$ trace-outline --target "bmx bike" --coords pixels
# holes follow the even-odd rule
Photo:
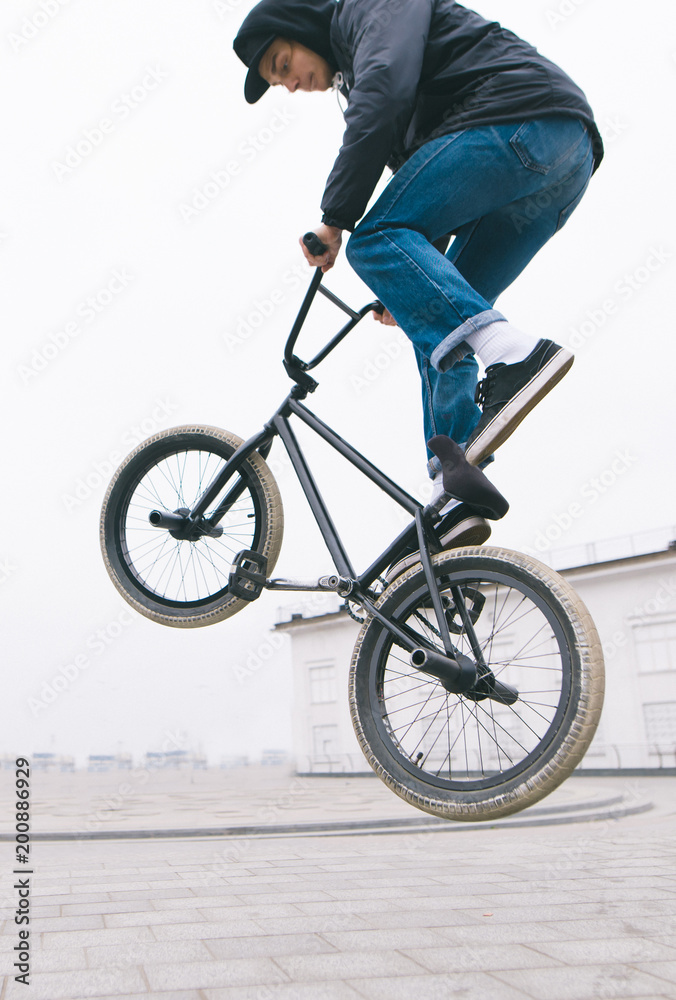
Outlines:
[[[262,429],[247,440],[211,426],[188,425],[159,432],[137,447],[115,473],[104,499],[99,528],[105,566],[121,596],[137,611],[156,622],[185,629],[224,621],[259,597],[263,590],[335,592],[364,616],[355,645],[349,673],[349,705],[355,732],[368,763],[392,791],[423,811],[456,821],[491,820],[528,807],[555,789],[579,764],[595,733],[603,704],[604,664],[598,634],[584,604],[563,577],[530,556],[500,548],[475,545],[443,550],[445,495],[434,504],[419,503],[311,412],[302,402],[319,385],[309,374],[369,312],[383,308],[377,300],[355,311],[321,285],[323,274],[317,267],[286,343],[283,363],[294,387]],[[310,428],[407,512],[411,522],[366,569],[356,572],[291,426],[292,415]],[[279,489],[265,460],[276,437],[281,438],[336,570],[309,582],[271,577],[283,540],[283,512]],[[310,362],[304,362],[292,352],[317,290],[350,318]],[[382,576],[404,558],[409,568]]]

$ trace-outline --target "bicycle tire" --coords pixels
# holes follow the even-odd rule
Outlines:
[[[229,575],[234,554],[244,549],[254,550],[267,558],[267,573],[271,572],[279,555],[283,533],[283,509],[278,487],[268,466],[258,453],[253,453],[238,472],[244,482],[244,490],[222,522],[223,534],[218,538],[201,537],[196,541],[172,537],[166,528],[153,528],[147,517],[153,509],[170,512],[194,507],[202,493],[243,440],[233,434],[215,427],[191,425],[164,430],[139,445],[118,468],[108,488],[101,511],[100,540],[105,567],[121,596],[137,611],[151,620],[171,627],[188,628],[201,627],[226,619],[250,603],[228,591]],[[234,484],[232,478],[225,491]]]
[[[558,574],[530,556],[502,549],[481,547],[443,552],[433,557],[434,570],[445,595],[446,614],[455,648],[472,655],[459,607],[463,601],[472,615],[478,643],[495,678],[521,689],[514,705],[446,693],[439,681],[410,667],[407,653],[397,645],[383,625],[372,616],[366,619],[358,636],[351,663],[349,686],[350,711],[357,739],[370,766],[392,791],[424,812],[456,821],[494,820],[530,806],[557,788],[581,761],[597,729],[604,697],[604,669],[602,648],[589,612],[571,586]],[[422,568],[418,563],[396,579],[378,600],[378,611],[414,631],[423,643],[443,650]],[[523,637],[533,627],[536,645],[524,644]]]

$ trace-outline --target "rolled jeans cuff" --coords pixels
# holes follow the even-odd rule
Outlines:
[[[496,321],[505,320],[504,316],[497,310],[492,309],[483,311],[465,321],[462,325],[451,332],[433,351],[430,357],[430,362],[435,369],[441,373],[448,371],[454,364],[473,352],[471,347],[465,342],[464,337],[477,332],[484,327]]]

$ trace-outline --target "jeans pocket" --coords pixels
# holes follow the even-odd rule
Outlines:
[[[545,175],[563,163],[577,148],[587,134],[586,126],[581,120],[560,115],[550,116],[526,122],[520,126],[510,140],[510,144],[525,167],[538,173]]]
[[[591,178],[591,170],[588,176],[582,187],[572,201],[563,208],[559,213],[557,226],[555,232],[557,232],[562,229],[581,200],[586,191],[588,185]]]

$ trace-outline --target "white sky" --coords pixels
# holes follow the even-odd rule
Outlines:
[[[139,755],[182,731],[184,748],[201,747],[211,757],[290,745],[290,675],[287,645],[266,656],[277,609],[294,595],[270,595],[223,624],[200,630],[164,629],[126,610],[105,573],[98,546],[98,515],[109,474],[140,438],[164,427],[190,422],[215,424],[247,437],[261,426],[288,391],[280,360],[284,339],[310,276],[295,241],[319,221],[319,200],[343,130],[335,96],[271,93],[251,109],[242,98],[244,69],[231,51],[232,38],[251,4],[246,0],[185,4],[176,0],[4,1],[0,13],[0,81],[3,87],[0,229],[1,319],[6,345],[1,385],[6,485],[2,495],[0,569],[5,676],[0,753],[113,753],[122,748]],[[676,258],[673,211],[674,4],[651,0],[638,18],[630,0],[481,0],[474,9],[514,30],[560,64],[585,90],[607,141],[607,157],[576,215],[497,304],[512,322],[534,333],[577,345],[577,361],[570,375],[500,451],[491,475],[513,505],[492,539],[509,548],[530,548],[576,504],[558,543],[566,546],[673,525],[674,347],[670,298]],[[367,320],[317,373],[321,384],[310,405],[337,430],[416,495],[425,484],[419,389],[413,358],[398,332]],[[360,568],[386,545],[402,519],[320,444],[316,469],[339,527]],[[288,525],[277,573],[305,577],[332,570],[280,452],[275,450]],[[28,704],[80,654],[89,664],[49,706],[35,714]],[[372,297],[341,259],[326,285],[358,307]],[[309,334],[314,344],[343,321],[322,304]],[[222,186],[190,219],[186,210],[216,172]],[[67,152],[88,134],[98,144],[77,163]],[[374,375],[376,362],[386,367],[365,389],[355,379]],[[259,664],[244,681],[236,667]],[[96,313],[85,301],[99,294]]]

